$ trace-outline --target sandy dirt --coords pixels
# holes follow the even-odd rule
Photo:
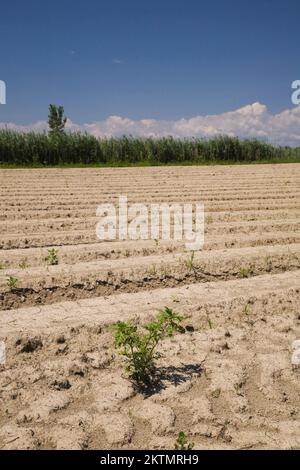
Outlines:
[[[281,165],[91,169],[0,170],[0,187],[0,339],[6,344],[6,363],[0,366],[0,449],[172,449],[179,431],[184,431],[197,449],[300,449],[300,370],[291,364],[292,342],[300,337],[300,164]],[[203,201],[205,205],[205,243],[203,249],[195,254],[192,267],[183,243],[145,240],[98,242],[95,232],[97,205],[104,202],[115,202],[119,194],[127,194],[129,202],[184,202]],[[114,349],[111,325],[118,320],[134,319],[141,324],[149,320],[165,305],[184,315],[183,330],[161,344],[158,365],[160,380],[152,390],[139,391],[124,373],[124,362]],[[50,267],[45,259],[51,247],[58,249],[58,264]],[[18,286],[12,289],[6,284],[9,276],[18,278]]]

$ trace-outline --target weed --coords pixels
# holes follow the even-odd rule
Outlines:
[[[147,268],[147,270],[148,274],[152,276],[156,276],[157,272],[157,268],[155,264],[152,265]]]
[[[16,289],[19,282],[19,279],[15,277],[11,276],[10,275],[7,279],[7,285],[10,290],[12,290]]]
[[[185,260],[185,264],[188,270],[191,271],[195,271],[196,268],[194,264],[194,259],[195,253],[193,250],[190,257],[189,257]]]
[[[251,314],[251,308],[249,304],[246,304],[243,309],[243,314],[249,316],[247,315]]]
[[[211,392],[211,396],[216,399],[220,397],[221,393],[221,389],[219,388],[217,388]]]
[[[21,260],[19,264],[19,268],[21,269],[25,269],[30,266],[29,265],[27,262],[27,258],[26,258],[22,260]]]
[[[45,258],[45,261],[50,265],[57,265],[58,263],[58,250],[53,248],[52,249],[48,249],[48,254]]]
[[[175,443],[175,450],[190,450],[194,447],[194,443],[188,441],[186,434],[183,432],[179,432],[178,436]]]
[[[210,329],[213,329],[213,324],[208,314],[207,315],[207,321]]]
[[[265,261],[266,268],[265,268],[267,272],[271,272],[272,270],[272,260],[271,256],[267,255],[266,256],[264,261]]]
[[[239,269],[239,273],[242,278],[247,278],[254,274],[255,265],[251,265],[247,267],[242,267]]]
[[[180,323],[183,319],[183,317],[167,307],[160,311],[154,320],[142,326],[146,333],[140,333],[136,324],[131,321],[127,322],[120,321],[113,325],[113,330],[115,334],[115,347],[120,350],[120,354],[124,356],[128,363],[126,370],[130,377],[138,383],[146,385],[150,385],[153,381],[155,374],[155,361],[159,356],[156,350],[158,345],[162,339],[173,336],[174,332],[180,330]]]
[[[213,223],[213,219],[212,216],[207,216],[206,221],[207,224],[209,224]]]
[[[169,276],[170,274],[170,266],[166,264],[162,264],[160,268],[160,274],[165,277]]]

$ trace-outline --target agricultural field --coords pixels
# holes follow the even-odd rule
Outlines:
[[[0,366],[0,449],[173,449],[178,433],[184,431],[196,449],[241,449],[300,448],[300,371],[291,364],[292,342],[300,337],[300,164],[124,168],[26,169],[0,170],[0,211],[1,227],[0,250],[0,339],[6,344],[6,362]],[[120,193],[127,195],[129,202],[205,202],[205,241],[203,249],[192,256],[183,243],[149,240],[100,242],[96,236],[96,207],[102,202],[115,202]],[[162,377],[156,386],[140,391],[124,372],[124,359],[116,351],[111,326],[119,320],[145,323],[166,306],[185,316],[180,331],[160,343],[158,365]]]

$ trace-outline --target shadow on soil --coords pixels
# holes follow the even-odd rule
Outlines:
[[[199,377],[202,373],[203,369],[201,364],[187,364],[180,367],[168,366],[170,367],[161,367],[157,369],[153,378],[152,382],[148,386],[148,384],[133,382],[133,386],[136,392],[141,393],[147,397],[149,397],[155,394],[160,392],[165,389],[170,385],[177,386],[190,380],[195,376]]]

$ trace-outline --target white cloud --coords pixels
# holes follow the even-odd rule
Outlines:
[[[0,129],[8,129],[21,132],[28,132],[33,131],[38,132],[42,132],[46,131],[48,127],[46,121],[37,121],[37,122],[27,125],[21,125],[9,122],[8,123],[2,122],[0,122]]]
[[[112,136],[119,136],[124,134],[138,136],[151,136],[155,137],[171,135],[175,137],[211,137],[222,134],[244,138],[259,138],[276,144],[285,145],[300,146],[300,106],[285,110],[277,114],[270,114],[264,104],[255,103],[232,111],[216,115],[198,116],[187,119],[183,118],[175,121],[170,121],[150,119],[135,120],[125,117],[111,116],[104,120],[81,125],[76,124],[69,119],[66,128],[71,131],[84,131],[97,137]],[[41,132],[47,129],[47,123],[42,120],[31,125],[23,126],[10,123],[0,123],[0,128],[5,126],[9,128],[26,132],[30,130]]]

